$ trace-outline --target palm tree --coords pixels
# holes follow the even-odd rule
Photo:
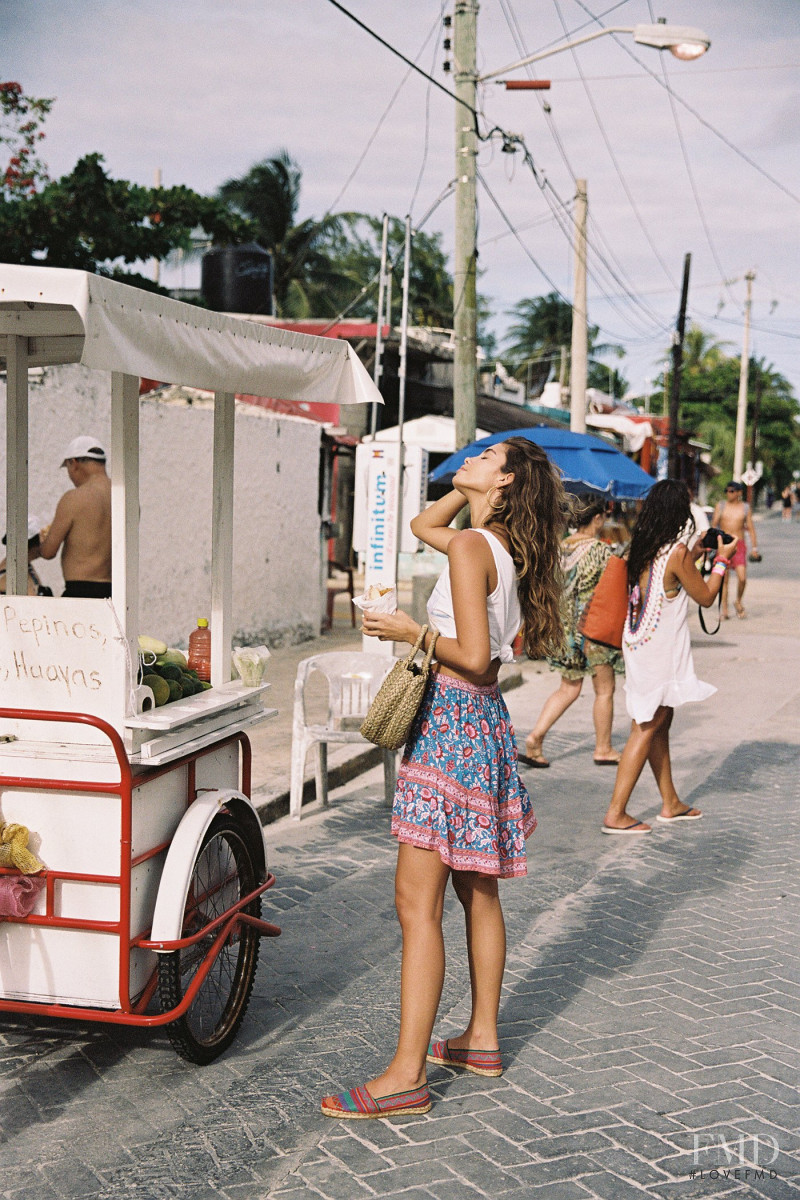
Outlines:
[[[518,377],[526,377],[529,381],[529,394],[538,396],[553,372],[555,363],[560,359],[562,349],[570,346],[572,325],[572,306],[554,291],[542,297],[521,300],[509,312],[517,321],[508,328],[506,352]],[[620,347],[598,343],[599,327],[590,325],[587,330],[588,352],[595,355],[613,351],[619,354]]]
[[[250,221],[253,238],[273,256],[273,283],[276,315],[284,317],[302,317],[316,315],[329,315],[324,299],[326,291],[337,288],[341,281],[324,248],[325,239],[340,226],[340,216],[327,216],[319,221],[309,218],[297,223],[302,177],[301,169],[284,148],[274,156],[256,163],[242,177],[228,180],[218,190],[217,197]]]

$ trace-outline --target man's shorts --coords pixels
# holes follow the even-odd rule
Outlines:
[[[111,582],[81,581],[65,581],[65,586],[62,596],[69,598],[111,598]]]
[[[742,537],[737,544],[733,556],[728,561],[728,570],[735,569],[739,566],[745,566],[747,561],[747,550],[745,541]]]

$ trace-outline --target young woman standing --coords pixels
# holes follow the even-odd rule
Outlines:
[[[651,826],[630,816],[626,807],[646,761],[650,763],[663,803],[657,820],[667,824],[700,819],[702,812],[679,801],[671,773],[669,732],[676,706],[710,697],[717,689],[695,676],[688,624],[688,599],[709,608],[719,593],[738,539],[725,543],[718,537],[718,549],[708,584],[695,565],[696,552],[689,551],[694,531],[688,488],[682,481],[664,480],[654,485],[643,504],[632,537],[628,561],[629,582],[632,590],[622,642],[626,676],[626,707],[632,721],[631,731],[620,760],[612,798],[601,830],[605,834],[634,836],[651,832]]]
[[[505,956],[505,931],[497,880],[526,874],[525,841],[537,824],[527,792],[519,779],[513,729],[496,681],[500,664],[513,658],[511,643],[522,626],[526,651],[537,658],[557,644],[561,633],[559,547],[565,499],[559,477],[540,448],[525,438],[511,438],[466,461],[453,478],[454,490],[412,521],[413,533],[449,558],[428,604],[429,621],[438,631],[437,662],[406,746],[394,799],[392,831],[399,843],[394,897],[403,935],[399,1041],[388,1068],[365,1085],[322,1100],[322,1112],[331,1117],[362,1118],[425,1113],[432,1107],[426,1080],[426,1060],[484,1075],[501,1075],[497,1022]],[[458,1038],[430,1042],[444,979],[445,959],[442,925],[445,892],[449,879],[464,910],[472,999],[470,1024]],[[364,633],[386,640],[415,643],[421,626],[404,612],[390,614],[364,613]],[[449,525],[468,503],[472,528],[459,531]]]

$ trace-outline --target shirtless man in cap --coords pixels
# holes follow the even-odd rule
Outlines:
[[[737,617],[743,619],[746,615],[742,602],[747,580],[747,549],[745,539],[745,530],[749,534],[752,552],[757,551],[757,540],[750,507],[743,499],[743,484],[732,480],[726,487],[725,498],[717,504],[712,519],[712,524],[739,539],[734,555],[728,560],[728,571],[735,570],[737,577],[737,594],[734,604]],[[728,619],[728,585],[729,577],[727,573],[722,586],[721,615],[723,619]]]
[[[93,436],[81,436],[74,439],[67,448],[61,466],[66,468],[73,488],[61,497],[48,533],[41,542],[39,553],[44,559],[53,559],[61,549],[61,564],[65,582],[64,597],[106,598],[111,596],[111,483],[106,471],[106,453],[101,443]]]

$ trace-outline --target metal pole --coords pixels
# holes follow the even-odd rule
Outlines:
[[[586,229],[587,211],[587,185],[585,179],[577,179],[575,200],[574,287],[572,318],[570,385],[570,428],[572,432],[586,433],[586,389],[588,352],[587,325]]]
[[[477,376],[476,257],[476,222],[477,218],[476,171],[477,142],[474,111],[476,103],[476,46],[478,3],[473,0],[456,0],[453,18],[453,38],[455,81],[455,179],[454,312],[454,334],[455,338],[453,392],[456,449],[460,449],[475,441]]]
[[[153,279],[156,284],[160,283],[160,261],[157,257],[154,259],[153,270]],[[162,186],[162,169],[159,167],[155,169],[154,176],[154,188],[159,190]]]
[[[402,532],[404,480],[404,447],[403,438],[405,407],[408,321],[410,278],[411,240],[411,217],[407,214],[405,226],[405,239],[399,365],[398,418],[398,462],[397,467],[396,542],[395,581],[399,587],[399,560]]]
[[[678,436],[680,386],[682,366],[682,360],[691,258],[691,253],[686,253],[684,261],[684,265],[680,306],[676,330],[673,336],[672,357],[672,373],[669,406],[668,462],[668,478],[679,479],[677,442]]]
[[[380,381],[382,373],[382,356],[383,344],[382,331],[386,277],[386,272],[388,237],[388,214],[384,213],[383,219],[377,317],[374,371],[373,375],[375,386],[380,390]],[[373,401],[371,416],[371,435],[374,439],[377,429],[378,403]]]
[[[29,479],[28,338],[9,335],[7,340],[6,493],[6,528],[7,532],[6,579],[6,591],[8,595],[27,595],[28,577],[28,501]]]
[[[745,305],[745,312],[742,353],[741,358],[733,469],[733,478],[737,481],[741,480],[744,464],[744,450],[747,412],[747,399],[749,364],[750,326],[752,299],[752,284],[755,278],[755,273],[751,271],[746,274],[747,290]]]

